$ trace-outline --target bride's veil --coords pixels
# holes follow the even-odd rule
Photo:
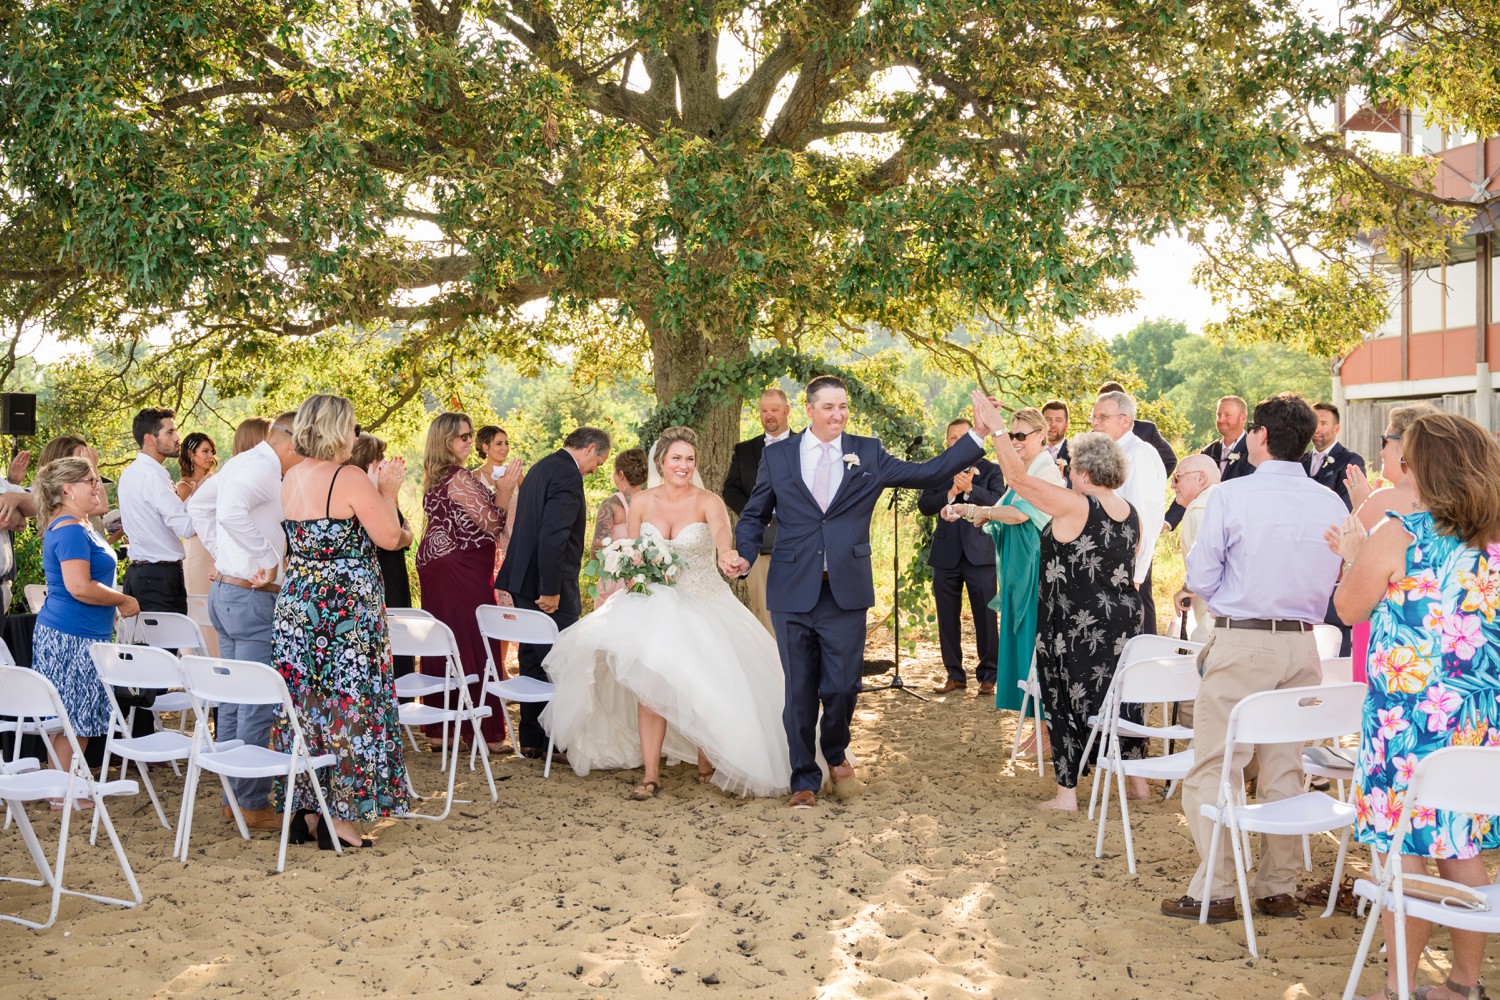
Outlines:
[[[649,452],[647,488],[653,488],[662,484],[662,479],[658,470],[657,455],[662,443],[659,437],[653,444]],[[703,482],[696,466],[695,466],[692,478],[692,484],[700,488],[704,488]]]

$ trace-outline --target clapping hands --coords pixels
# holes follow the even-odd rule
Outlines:
[[[980,390],[976,389],[970,393],[974,412],[974,429],[982,437],[987,438],[996,431],[1005,426],[1005,420],[996,401]]]
[[[395,457],[384,460],[379,464],[376,479],[376,484],[381,496],[388,500],[394,501],[398,495],[406,473],[406,464],[404,459],[400,457]]]

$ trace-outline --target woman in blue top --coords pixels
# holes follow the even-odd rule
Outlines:
[[[90,525],[90,517],[103,512],[107,506],[102,482],[90,461],[70,456],[52,462],[40,469],[35,482],[39,524],[44,525],[43,559],[48,595],[34,626],[33,669],[56,685],[75,731],[81,739],[105,735],[110,713],[108,696],[91,661],[90,650],[93,643],[112,639],[116,611],[130,618],[140,612],[136,599],[114,590],[116,556]],[[52,738],[57,762],[64,771],[72,766],[71,748],[60,733]]]

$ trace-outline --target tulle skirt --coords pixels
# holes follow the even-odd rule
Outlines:
[[[700,747],[715,768],[714,784],[733,794],[768,796],[787,792],[791,775],[783,720],[784,680],[775,643],[758,620],[736,600],[726,586],[720,595],[704,596],[662,586],[649,594],[620,593],[561,634],[543,664],[556,689],[540,720],[580,776],[594,769],[625,769],[642,767],[637,720],[638,702],[660,714],[669,723],[663,749],[670,763],[695,760]]]

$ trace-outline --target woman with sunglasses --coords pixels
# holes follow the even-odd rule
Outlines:
[[[493,493],[465,466],[474,448],[474,427],[466,413],[440,413],[429,426],[423,455],[422,502],[427,524],[415,558],[423,607],[453,631],[465,673],[482,676],[486,650],[475,615],[477,606],[496,603],[493,579],[497,543],[507,532],[507,511],[515,484],[508,476],[494,481]],[[483,736],[492,749],[498,749],[504,734],[504,720],[497,714],[482,722]],[[446,667],[440,660],[423,659],[422,673],[442,675]],[[430,726],[427,734],[438,750],[443,727]],[[478,680],[469,689],[475,706],[481,701],[481,686]]]

